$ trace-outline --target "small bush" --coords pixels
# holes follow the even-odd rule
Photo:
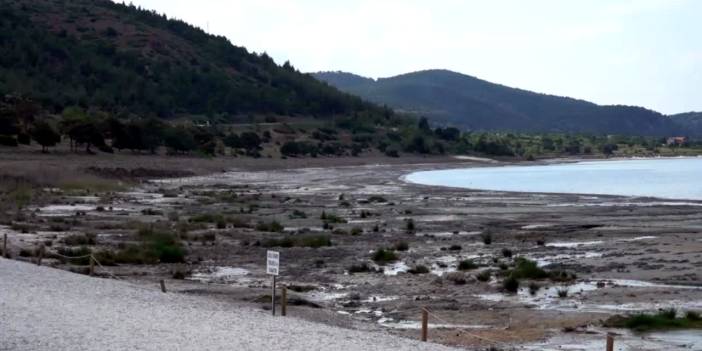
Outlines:
[[[408,233],[412,233],[416,230],[416,226],[414,220],[411,218],[407,219],[406,220],[406,232]]]
[[[491,271],[487,270],[485,270],[476,275],[476,279],[479,281],[484,282],[488,282],[492,276]]]
[[[518,279],[544,279],[549,277],[549,274],[538,266],[536,262],[521,257],[516,260],[516,264],[515,268],[511,272],[510,276]]]
[[[398,260],[398,257],[394,251],[389,249],[380,248],[373,253],[372,258],[375,262],[382,265],[388,263],[393,262]]]
[[[692,321],[702,321],[702,317],[699,312],[693,311],[689,311],[685,313],[685,318]]]
[[[507,258],[511,258],[513,255],[513,254],[512,250],[505,248],[503,248],[502,251],[502,255]]]
[[[376,271],[366,263],[360,263],[362,264],[357,264],[350,266],[348,270],[350,274],[359,273],[363,273],[372,272]]]
[[[423,265],[417,265],[407,271],[410,273],[413,274],[426,274],[430,272],[429,268]]]
[[[568,297],[568,294],[569,292],[567,288],[557,289],[557,294],[559,298],[564,298]]]
[[[541,287],[537,284],[533,282],[532,281],[529,285],[529,291],[530,295],[536,295],[536,294],[540,288]]]
[[[294,237],[289,236],[279,239],[269,239],[263,242],[261,246],[268,247],[282,247],[286,248],[295,247],[303,247],[318,248],[323,247],[332,246],[332,242],[328,235],[306,235],[302,236]]]
[[[89,257],[83,257],[91,254],[92,252],[89,248],[85,247],[75,248],[70,248],[62,247],[57,249],[57,254],[62,255],[58,257],[62,262],[71,264],[80,265],[87,265],[91,262]],[[61,256],[66,256],[62,258]],[[65,257],[70,257],[66,259]]]
[[[304,212],[300,210],[295,209],[289,216],[290,219],[302,219],[307,218],[307,214]]]
[[[511,293],[515,293],[518,291],[519,287],[519,281],[517,278],[510,276],[503,281],[503,287],[506,291]]]
[[[66,237],[62,240],[64,244],[71,246],[75,246],[96,245],[96,235],[93,233],[86,233],[84,234],[73,234]]]
[[[409,245],[407,242],[401,241],[403,242],[399,242],[394,245],[394,250],[399,251],[408,251],[409,249]]]
[[[282,232],[284,229],[283,225],[282,225],[278,222],[274,220],[268,223],[264,222],[259,222],[257,225],[255,229],[259,231],[268,232]]]
[[[545,246],[545,240],[543,239],[538,239],[536,242],[537,245],[540,246]]]
[[[492,234],[490,232],[486,232],[482,234],[481,235],[482,242],[486,245],[488,245],[492,244],[493,240]]]
[[[464,271],[471,270],[478,268],[478,267],[472,260],[468,259],[467,259],[459,262],[458,266],[458,270]]]
[[[454,244],[449,247],[449,250],[454,251],[458,251],[462,250],[462,247],[460,245]]]
[[[343,218],[335,214],[331,213],[327,213],[323,211],[320,217],[325,223],[338,223],[343,224],[348,222]]]
[[[357,236],[363,234],[363,229],[359,227],[355,227],[351,229],[349,234],[353,236]]]
[[[370,197],[366,200],[370,203],[383,203],[387,202],[387,199],[381,196],[375,195]]]

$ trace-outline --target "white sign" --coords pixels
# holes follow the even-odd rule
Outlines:
[[[279,252],[275,251],[267,251],[267,274],[276,276],[279,275],[279,259],[280,255]]]

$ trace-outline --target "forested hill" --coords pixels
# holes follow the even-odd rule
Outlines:
[[[165,15],[105,0],[34,0],[30,1],[0,1],[0,94],[15,94],[29,97],[57,113],[67,106],[97,107],[104,110],[156,115],[165,117],[180,113],[203,114],[271,113],[289,115],[325,116],[370,110],[380,112],[380,108],[321,83],[307,74],[302,74],[287,63],[279,67],[268,55],[249,53],[245,48],[234,46],[224,37],[210,35],[182,21],[169,19]]]
[[[691,112],[687,113],[682,113],[669,116],[679,125],[685,128],[686,134],[691,136],[698,137],[702,137],[702,112]]]
[[[496,130],[530,132],[575,132],[638,135],[666,135],[677,134],[682,129],[669,118],[657,112],[634,106],[602,106],[581,100],[537,93],[496,84],[447,70],[428,70],[375,80],[343,72],[325,72],[315,73],[316,77],[345,91],[373,102],[386,104],[396,109],[424,115],[436,122],[473,130]]]

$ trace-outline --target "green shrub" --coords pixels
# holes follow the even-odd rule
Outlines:
[[[268,223],[262,222],[258,223],[255,229],[259,231],[268,232],[281,232],[284,230],[284,226],[278,222],[274,220]]]
[[[86,233],[84,234],[72,234],[66,237],[61,241],[67,245],[71,246],[75,246],[96,245],[96,235],[93,233]]]
[[[492,244],[493,240],[492,234],[490,232],[486,232],[482,234],[481,235],[482,242],[486,245],[488,245]]]
[[[426,274],[430,272],[429,268],[423,265],[417,265],[407,271],[410,273],[413,274]]]
[[[323,211],[320,217],[325,223],[338,223],[343,224],[348,222],[343,218],[335,214],[331,213],[327,213]]]
[[[468,259],[467,259],[459,262],[458,266],[458,270],[464,271],[471,270],[478,268],[478,267],[472,260]]]
[[[507,258],[511,258],[513,255],[513,251],[507,248],[503,248],[502,251],[502,255]]]
[[[476,278],[478,281],[485,282],[489,281],[492,275],[491,271],[489,270],[485,270],[476,275]]]
[[[370,203],[383,203],[387,202],[387,199],[383,197],[378,195],[375,195],[370,197],[366,200]]]
[[[398,260],[398,257],[394,251],[389,249],[380,248],[374,252],[372,256],[373,261],[374,261],[379,264],[384,264],[396,261]]]
[[[332,242],[328,235],[305,235],[303,236],[296,236],[298,237],[287,236],[283,238],[277,239],[271,239],[265,240],[262,244],[262,246],[267,247],[281,247],[285,248],[296,247],[305,247],[316,248],[332,246]]]
[[[406,220],[406,232],[408,233],[412,233],[416,230],[416,226],[414,220],[411,218],[407,219]]]
[[[366,263],[359,263],[361,264],[357,264],[350,266],[348,270],[350,274],[358,273],[375,272],[375,270]]]
[[[536,262],[521,257],[516,259],[515,263],[516,263],[515,267],[511,272],[510,276],[516,279],[544,279],[549,277],[549,274],[538,266]]]
[[[407,242],[401,241],[403,242],[399,242],[394,245],[394,250],[399,251],[405,251],[409,250],[409,245]]]
[[[506,291],[511,293],[515,293],[518,291],[519,287],[519,281],[517,278],[510,276],[503,281],[503,287]]]

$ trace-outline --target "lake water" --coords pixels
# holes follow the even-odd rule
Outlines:
[[[488,167],[415,172],[406,176],[405,181],[427,185],[446,186],[484,190],[553,193],[593,194],[702,200],[702,157],[695,158],[673,158],[591,161],[564,164],[521,166]]]

